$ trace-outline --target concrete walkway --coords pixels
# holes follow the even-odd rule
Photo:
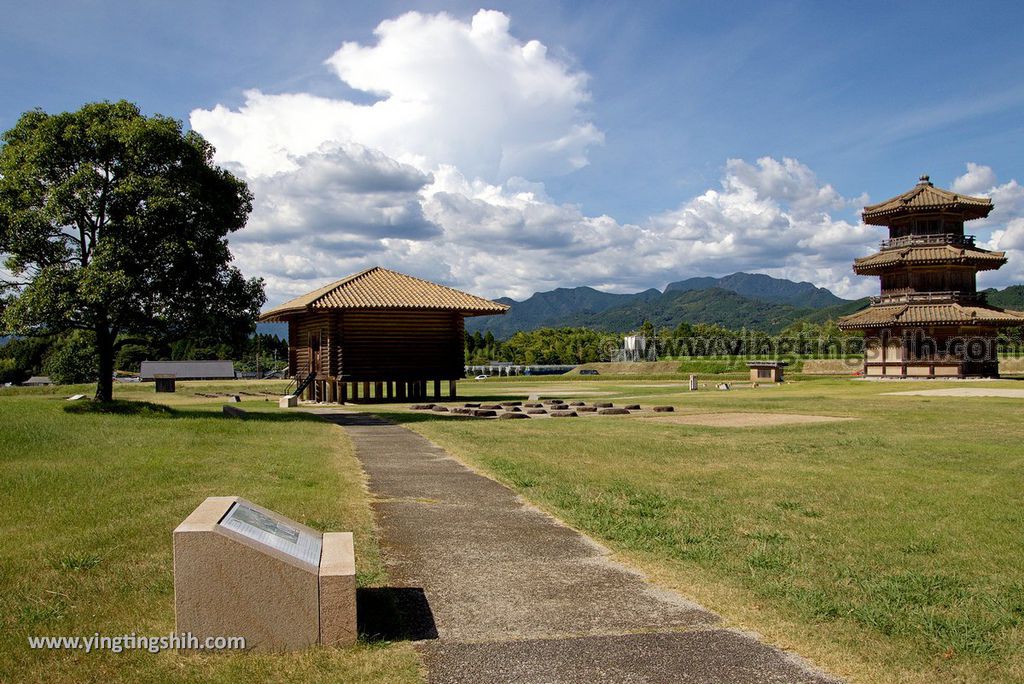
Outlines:
[[[440,448],[414,432],[372,416],[321,409],[318,415],[345,428],[368,475],[390,577],[407,622],[415,622],[413,635],[427,665],[429,682],[589,683],[594,682],[830,682],[834,680],[746,634],[718,627],[719,617],[673,593],[654,587],[635,572],[609,560],[607,551],[563,524],[527,505],[505,486],[471,471]]]

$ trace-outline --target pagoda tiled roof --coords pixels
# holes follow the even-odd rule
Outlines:
[[[886,249],[866,257],[855,259],[853,270],[859,274],[871,274],[890,267],[906,265],[918,266],[943,264],[956,265],[972,265],[981,270],[999,269],[1007,260],[1004,252],[990,251],[967,246],[948,245],[916,246],[900,248]]]
[[[928,176],[922,176],[920,182],[909,191],[880,203],[864,207],[862,217],[865,223],[875,225],[889,225],[893,219],[903,215],[918,213],[949,212],[962,214],[965,221],[987,216],[993,207],[991,200],[985,197],[978,197],[956,193],[949,190],[936,187],[931,183]]]
[[[1007,326],[1024,326],[1024,312],[1019,312],[984,306],[974,306],[957,303],[945,303],[941,304],[916,304],[874,305],[850,315],[841,317],[838,322],[839,327],[844,330],[886,327],[910,327],[924,325],[968,325],[973,324]]]

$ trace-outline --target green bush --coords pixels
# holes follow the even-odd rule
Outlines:
[[[47,354],[43,362],[43,372],[50,377],[53,382],[59,384],[77,384],[97,381],[98,358],[94,341],[91,334],[81,331],[75,331],[57,341]]]
[[[13,383],[19,383],[28,377],[22,370],[15,359],[11,358],[0,358],[0,384]]]

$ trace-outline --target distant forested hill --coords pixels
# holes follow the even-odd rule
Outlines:
[[[1002,290],[998,290],[991,288],[983,291],[987,297],[988,303],[998,307],[1019,311],[1024,311],[1024,285],[1013,285]]]
[[[647,319],[657,328],[673,328],[683,322],[717,324],[731,329],[750,328],[775,333],[813,310],[797,308],[787,304],[780,304],[757,300],[720,288],[712,288],[703,290],[667,291],[658,298],[639,301],[594,314],[577,315],[566,318],[564,325],[572,327],[585,327],[608,332],[636,330]]]
[[[741,272],[719,278],[699,277],[671,283],[666,287],[665,292],[702,290],[717,288],[731,291],[746,297],[774,303],[785,304],[805,308],[819,308],[840,305],[849,301],[839,298],[827,289],[818,287],[808,282],[794,282],[789,280],[775,278],[762,274],[750,274]]]
[[[744,327],[775,332],[804,317],[823,315],[822,321],[834,316],[825,314],[834,310],[859,309],[863,303],[841,299],[826,289],[804,282],[798,283],[761,274],[736,273],[722,278],[692,278],[669,284],[664,292],[652,289],[634,294],[605,293],[590,287],[564,288],[537,293],[522,302],[504,298],[496,300],[511,306],[510,311],[503,316],[492,316],[466,319],[466,327],[469,332],[490,331],[499,339],[506,339],[516,332],[546,327],[577,326],[612,332],[632,331],[648,319],[658,327],[674,327],[680,323],[715,323],[732,328]]]

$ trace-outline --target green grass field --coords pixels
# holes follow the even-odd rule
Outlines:
[[[526,498],[600,540],[658,581],[721,612],[731,624],[756,630],[772,641],[795,650],[838,675],[862,682],[1024,681],[1024,399],[887,396],[885,392],[956,387],[1024,387],[1021,382],[963,383],[880,382],[806,378],[782,386],[690,393],[664,383],[605,380],[573,383],[517,379],[471,384],[464,391],[490,396],[540,392],[542,396],[591,399],[674,404],[680,413],[729,412],[794,413],[854,417],[846,422],[749,428],[712,428],[630,417],[519,421],[460,421],[393,410],[388,416],[405,423],[522,493]]]
[[[91,388],[49,388],[38,390],[0,390],[0,586],[3,632],[0,636],[0,682],[233,682],[238,681],[347,682],[420,682],[419,659],[407,643],[364,642],[350,649],[314,649],[298,654],[244,655],[239,654],[183,655],[176,653],[30,651],[28,635],[169,634],[174,628],[171,530],[206,496],[238,494],[319,529],[355,531],[359,585],[386,585],[361,471],[343,431],[302,414],[282,412],[259,396],[245,396],[242,406],[256,415],[244,421],[221,417],[223,399],[198,397],[194,392],[212,393],[228,386],[181,384],[176,395],[154,395],[152,385],[118,385],[119,398],[154,400],[159,396],[173,411],[146,411],[133,415],[70,413],[65,408],[87,409],[85,401],[69,405],[62,397]],[[269,388],[249,384],[244,389],[253,393]]]
[[[568,420],[468,421],[410,412],[405,405],[362,407],[408,425],[606,545],[657,581],[721,613],[728,624],[753,630],[853,682],[1022,681],[1024,672],[1024,399],[893,396],[886,392],[920,389],[1024,387],[1024,383],[875,382],[798,376],[783,386],[686,393],[683,379],[640,378],[515,378],[459,384],[465,399],[541,396],[676,405],[678,414],[737,412],[812,414],[854,418],[849,421],[767,427],[705,427],[630,416]],[[0,565],[4,633],[0,638],[0,681],[417,681],[418,661],[408,644],[364,643],[352,649],[265,656],[30,652],[25,637],[30,634],[165,633],[173,628],[170,531],[205,495],[237,493],[318,528],[356,530],[361,586],[386,584],[358,464],[342,431],[261,400],[258,391],[279,392],[282,385],[237,384],[183,384],[176,395],[154,395],[151,386],[118,386],[121,398],[166,401],[175,412],[110,415],[68,413],[61,398],[75,389],[0,391],[0,499],[4,512]],[[218,416],[223,399],[199,395],[228,389],[248,392],[241,407],[261,414],[243,422]]]

